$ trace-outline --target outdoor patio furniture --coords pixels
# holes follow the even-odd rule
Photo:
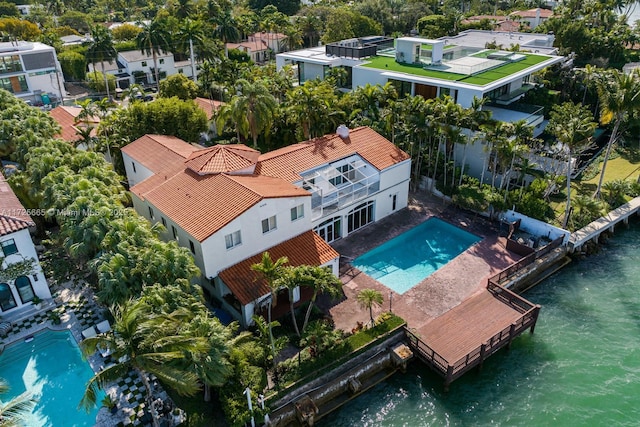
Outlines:
[[[82,331],[82,334],[81,332],[83,339],[84,339],[97,336],[97,332],[94,326],[92,326]]]
[[[5,337],[12,329],[12,322],[2,321],[0,323],[0,336]]]
[[[106,333],[112,330],[109,322],[108,320],[103,320],[105,321],[99,322],[96,326],[96,328],[99,333]]]

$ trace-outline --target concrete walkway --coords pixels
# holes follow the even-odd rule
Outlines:
[[[350,332],[360,322],[366,324],[369,320],[368,311],[359,307],[356,298],[357,292],[368,287],[381,292],[385,300],[382,307],[374,308],[374,316],[389,310],[389,300],[391,295],[391,310],[406,320],[409,328],[420,334],[420,330],[434,318],[441,315],[471,296],[485,289],[487,278],[510,265],[522,257],[506,250],[504,238],[497,237],[499,232],[495,224],[483,218],[457,209],[432,196],[411,193],[409,207],[363,229],[332,245],[347,262],[392,238],[410,229],[432,217],[437,217],[483,238],[483,239],[414,287],[401,295],[345,263],[341,268],[344,296],[340,301],[330,301],[326,298],[321,299],[319,305],[331,315],[337,328]]]

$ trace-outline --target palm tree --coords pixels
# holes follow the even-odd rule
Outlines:
[[[236,42],[240,37],[240,33],[238,29],[238,24],[229,11],[225,12],[225,13],[218,15],[215,21],[215,27],[214,34],[222,41],[224,45],[225,57],[228,57],[227,43],[232,42]]]
[[[87,61],[91,62],[94,66],[94,72],[95,70],[95,63],[100,62],[105,84],[107,98],[110,98],[108,80],[104,68],[104,62],[106,61],[111,64],[117,56],[117,52],[113,44],[113,39],[110,31],[105,26],[97,25],[91,28],[91,41],[89,42],[86,54]]]
[[[187,17],[181,24],[177,34],[178,40],[183,43],[188,43],[190,56],[190,61],[192,72],[192,79],[197,82],[196,70],[195,70],[194,47],[194,40],[198,46],[202,47],[204,44],[204,29],[201,21],[195,21]]]
[[[157,62],[157,55],[160,53],[169,51],[170,41],[170,35],[162,21],[157,18],[149,23],[139,23],[142,30],[136,37],[136,43],[141,52],[152,55],[154,66],[154,76],[157,90],[159,93],[159,74]]]
[[[607,146],[600,175],[599,182],[594,197],[599,198],[605,174],[607,164],[613,144],[617,140],[620,126],[625,119],[639,110],[640,110],[640,73],[636,71],[631,74],[627,74],[615,69],[611,69],[599,76],[596,82],[600,102],[601,116],[600,120],[604,125],[613,122],[614,124]]]
[[[247,129],[253,140],[253,147],[257,149],[257,140],[260,133],[266,130],[271,126],[277,105],[276,99],[270,92],[266,85],[260,81],[250,82],[245,79],[239,79],[236,83],[238,93],[232,97],[231,103],[235,112],[231,115],[238,118],[241,114],[246,117]]]
[[[593,120],[593,116],[587,107],[585,107],[581,104],[576,104],[567,102],[560,105],[555,105],[550,114],[550,120],[548,126],[550,133],[555,136],[562,145],[562,150],[567,154],[567,167],[566,171],[567,189],[567,196],[563,226],[566,227],[569,219],[571,203],[571,184],[572,164],[574,156],[580,153],[591,145],[591,138],[597,125]]]
[[[166,314],[158,314],[151,311],[152,306],[146,298],[131,300],[113,309],[114,321],[113,332],[83,340],[81,346],[85,355],[92,355],[98,348],[110,350],[116,363],[95,374],[89,381],[80,404],[85,410],[95,406],[99,389],[103,390],[108,383],[119,379],[132,370],[137,373],[144,385],[146,391],[147,407],[151,410],[154,426],[159,427],[158,417],[152,404],[152,389],[150,374],[155,375],[158,379],[181,395],[190,396],[196,393],[199,389],[198,375],[194,372],[193,358],[185,356],[207,354],[210,350],[208,340],[204,337],[180,333],[181,328],[193,318],[193,314],[185,307]]]
[[[275,361],[276,351],[272,328],[272,306],[277,305],[278,279],[284,274],[284,265],[288,263],[288,258],[284,256],[279,258],[274,262],[271,258],[269,252],[264,252],[260,263],[254,264],[250,268],[256,272],[266,281],[271,293],[269,302],[268,303],[268,316],[269,336],[273,359],[274,357],[274,369],[275,367]]]
[[[371,326],[373,327],[375,323],[373,316],[373,305],[380,307],[383,302],[383,298],[382,293],[378,291],[373,289],[363,289],[357,293],[356,299],[362,309],[368,309],[370,314]]]
[[[0,427],[15,427],[23,425],[23,420],[26,415],[32,411],[36,403],[36,400],[32,399],[26,392],[4,403],[0,402]],[[9,386],[4,379],[0,378],[0,394],[6,394],[9,390]]]
[[[307,310],[302,328],[303,333],[307,326],[312,310],[318,295],[321,293],[330,295],[332,297],[339,297],[342,293],[342,283],[339,278],[337,278],[329,268],[320,266],[302,266],[298,268],[301,268],[305,270],[305,275],[309,279],[302,282],[302,286],[308,286],[313,288],[313,293]]]

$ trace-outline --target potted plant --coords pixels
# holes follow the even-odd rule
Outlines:
[[[49,314],[49,318],[51,319],[53,325],[59,325],[61,322],[61,318],[59,313],[55,311],[51,311]]]
[[[178,425],[182,423],[184,421],[183,412],[181,409],[176,407],[176,408],[173,409],[172,413],[173,417],[174,425]]]
[[[110,410],[111,413],[114,414],[117,412],[117,406],[115,401],[111,396],[110,394],[106,394],[102,400],[101,402],[103,406]]]
[[[40,309],[42,305],[42,299],[36,295],[35,295],[33,299],[32,298],[32,302],[36,308],[36,309]]]

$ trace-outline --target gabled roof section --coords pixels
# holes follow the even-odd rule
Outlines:
[[[197,240],[202,242],[264,198],[292,197],[311,196],[307,191],[277,178],[253,175],[235,175],[219,174],[201,176],[185,168],[166,179],[160,174],[152,177],[133,187],[130,191],[145,199]]]
[[[0,174],[0,236],[4,236],[20,230],[35,226],[35,224],[11,188],[2,174]]]
[[[209,148],[195,151],[189,156],[185,162],[185,166],[192,171],[201,175],[224,173],[230,173],[250,169],[253,173],[253,168],[257,162],[260,152],[242,144],[224,145],[219,144]]]
[[[195,151],[201,148],[187,143],[179,138],[171,136],[147,134],[122,148],[122,151],[141,164],[153,172],[158,173],[167,169],[174,169],[177,164],[181,164]]]
[[[82,113],[82,108],[74,106],[57,106],[49,112],[50,116],[58,123],[61,128],[60,137],[67,142],[73,142],[79,140],[80,136],[77,134],[77,129],[84,124],[76,123],[77,117]],[[99,117],[89,117],[88,122],[89,126],[93,126],[97,127],[100,121]],[[91,136],[96,136],[96,129],[94,128],[91,132]]]
[[[357,154],[377,169],[382,170],[409,159],[411,157],[375,131],[367,127],[360,127],[350,131],[349,137],[343,139],[337,134],[331,134],[286,147],[261,155],[256,170],[256,174],[279,177],[290,182],[295,182],[301,179],[300,173],[308,170],[352,155]]]
[[[268,249],[272,260],[285,256],[289,259],[289,266],[312,265],[317,266],[325,264],[338,257],[338,253],[313,231],[308,231]],[[265,281],[251,269],[252,265],[260,262],[263,254],[259,253],[236,264],[220,272],[219,276],[241,303],[245,305],[269,293],[270,289]]]
[[[211,119],[213,117],[213,113],[221,107],[225,102],[205,98],[199,97],[195,97],[194,101],[206,114],[208,119]]]

